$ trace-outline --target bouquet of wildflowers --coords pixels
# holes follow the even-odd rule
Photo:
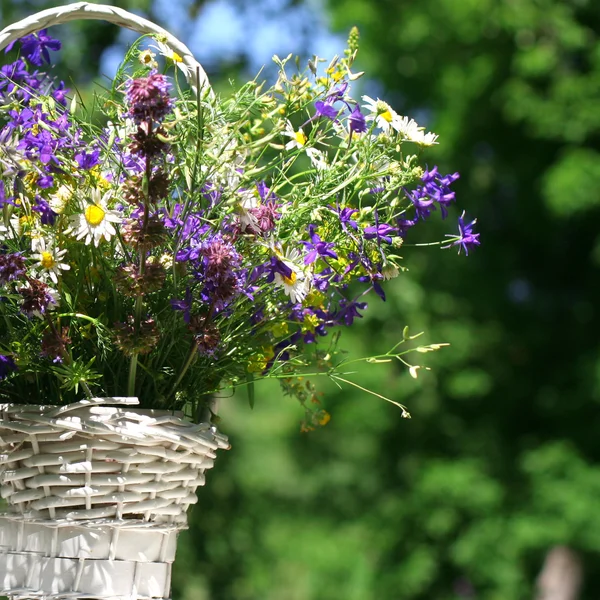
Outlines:
[[[0,68],[0,400],[14,403],[63,404],[88,396],[138,396],[143,407],[185,410],[195,418],[207,396],[243,385],[253,403],[253,381],[259,378],[278,378],[286,392],[298,397],[307,410],[306,429],[327,422],[328,415],[315,401],[315,388],[300,376],[322,373],[338,381],[346,381],[338,334],[361,316],[370,298],[385,300],[384,283],[405,269],[400,250],[411,229],[438,210],[445,219],[456,197],[451,187],[459,174],[445,175],[425,167],[420,155],[438,139],[379,99],[351,96],[358,33],[352,32],[345,55],[326,65],[314,59],[302,73],[288,59],[275,59],[279,69],[276,83],[268,88],[254,79],[226,98],[185,86],[188,67],[160,38],[142,37],[130,50],[110,87],[89,106],[41,70],[61,44],[43,31],[21,39],[17,60]],[[480,241],[463,212],[456,232],[441,245],[467,251]],[[415,375],[417,367],[405,360],[407,333],[399,345],[374,360],[401,360]],[[438,348],[434,345],[410,348],[421,351]]]

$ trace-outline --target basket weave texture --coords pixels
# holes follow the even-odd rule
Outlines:
[[[216,450],[229,448],[228,440],[209,424],[192,424],[167,411],[138,411],[104,404],[135,404],[136,398],[103,398],[83,401],[63,407],[16,405],[0,405],[0,493],[9,505],[11,511],[0,516],[0,589],[14,598],[41,597],[106,598],[121,599],[164,598],[169,596],[171,564],[175,557],[176,533],[187,526],[186,510],[197,501],[196,488],[204,483],[204,471],[212,467]]]

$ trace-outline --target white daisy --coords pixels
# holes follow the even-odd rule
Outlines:
[[[33,255],[38,261],[35,266],[38,278],[44,282],[48,276],[55,284],[58,284],[58,277],[61,273],[61,270],[70,270],[70,266],[62,261],[66,253],[66,249],[60,250],[51,246],[47,246],[45,240],[42,238],[36,242],[36,254]]]
[[[365,103],[364,107],[372,113],[366,117],[367,122],[375,120],[376,125],[385,133],[389,132],[390,128],[398,130],[400,118],[398,114],[385,102],[378,98],[375,100],[370,97],[365,95],[362,98]]]
[[[425,128],[418,125],[414,120],[405,116],[399,118],[397,130],[405,140],[410,141],[425,146],[430,146],[437,143],[438,135],[431,132],[425,134]]]
[[[83,213],[71,216],[71,225],[67,232],[74,233],[77,240],[85,238],[85,245],[92,243],[97,247],[102,239],[108,240],[117,233],[112,223],[120,223],[121,219],[117,212],[107,208],[107,202],[111,194],[111,190],[107,192],[100,198],[101,191],[96,187],[92,192],[90,201],[85,205]]]
[[[438,143],[437,141],[438,135],[432,132],[425,133],[424,128],[417,133],[411,141],[423,146],[431,146]]]
[[[184,63],[182,55],[181,56],[164,43],[160,41],[156,41],[156,46],[149,46],[156,49],[157,49],[161,55],[170,60],[182,71],[186,78],[188,78],[190,74],[190,68]]]
[[[285,147],[286,150],[290,150],[295,148],[300,149],[304,148],[305,144],[306,144],[308,139],[306,135],[300,127],[296,132],[293,127],[289,120],[286,123],[286,127],[284,131],[283,130],[283,135],[291,138],[291,141],[288,142]]]

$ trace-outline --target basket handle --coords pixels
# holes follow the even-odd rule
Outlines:
[[[97,4],[86,2],[80,2],[52,8],[34,14],[18,22],[4,28],[0,33],[0,51],[12,42],[26,35],[46,28],[55,25],[81,19],[94,20],[104,20],[143,34],[157,34],[163,37],[167,46],[182,57],[183,62],[188,68],[189,75],[188,82],[195,93],[200,90],[213,98],[213,93],[206,74],[202,67],[196,60],[187,46],[161,27],[148,20],[115,6]]]

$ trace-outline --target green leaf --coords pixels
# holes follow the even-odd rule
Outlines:
[[[254,377],[253,373],[247,373],[246,377],[247,385],[248,400],[250,408],[253,409],[255,404],[255,394],[254,381]]]

